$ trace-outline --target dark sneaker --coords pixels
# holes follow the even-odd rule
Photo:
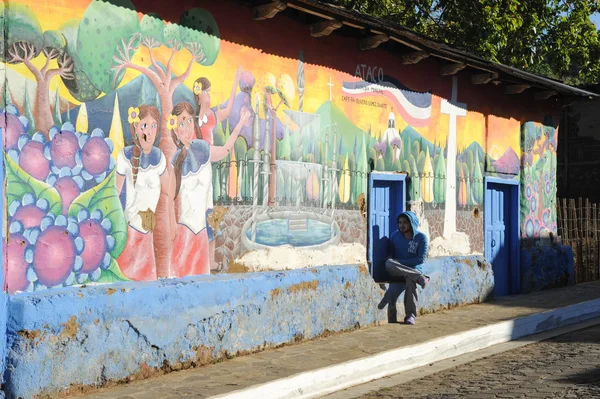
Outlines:
[[[416,320],[414,316],[410,316],[405,318],[404,323],[410,325],[415,325],[416,321]]]
[[[417,284],[418,284],[424,289],[429,282],[430,280],[430,278],[426,276],[422,276],[417,280]]]

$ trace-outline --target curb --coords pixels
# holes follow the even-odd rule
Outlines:
[[[525,337],[592,319],[600,316],[600,298],[565,307],[557,308],[435,339],[415,345],[395,349],[370,356],[302,373],[228,393],[210,397],[214,399],[235,399],[262,398],[284,399],[295,398],[312,398],[317,397],[433,363]]]

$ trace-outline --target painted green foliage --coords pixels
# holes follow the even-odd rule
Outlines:
[[[479,161],[479,156],[477,152],[475,154],[473,178],[472,189],[473,195],[473,199],[476,204],[481,204],[483,201],[483,178],[481,170],[481,165]]]
[[[9,51],[13,50],[17,51],[20,56],[25,56],[25,49],[15,45],[18,43],[26,43],[30,45],[33,52],[29,58],[31,59],[37,57],[43,48],[44,40],[41,26],[33,10],[25,5],[13,1],[0,3],[0,12],[4,17],[5,23],[11,28],[7,30],[7,35],[4,40],[0,42],[0,57],[3,57],[3,61],[10,61],[10,55]]]
[[[446,168],[443,151],[436,156],[437,159],[435,163],[434,170],[434,201],[437,205],[445,202],[446,190]]]
[[[119,69],[120,63],[114,58],[120,57],[130,59],[137,50],[140,43],[140,26],[137,13],[131,3],[127,8],[118,7],[108,2],[97,0],[93,0],[86,10],[78,27],[77,40],[77,48],[81,63],[85,68],[86,74],[94,86],[99,90],[106,93],[112,91],[118,86],[125,74],[125,69]]]
[[[412,154],[409,158],[410,172],[411,181],[409,186],[410,188],[410,200],[417,201],[421,199],[421,180],[415,159]]]
[[[114,260],[121,254],[126,244],[127,238],[127,224],[116,189],[115,178],[116,170],[113,170],[102,183],[91,189],[84,192],[74,199],[68,210],[68,215],[76,218],[80,211],[86,209],[92,214],[95,210],[100,210],[105,217],[110,220],[111,224],[110,234],[115,238],[116,242],[114,247],[110,254]]]
[[[43,199],[48,200],[49,207],[48,212],[56,216],[60,215],[62,210],[62,203],[60,194],[55,188],[44,182],[35,179],[16,164],[12,159],[5,155],[6,175],[6,198],[8,205],[15,201],[21,201],[26,194],[33,194],[36,200]]]

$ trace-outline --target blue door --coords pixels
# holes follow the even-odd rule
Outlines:
[[[404,204],[405,192],[404,183],[405,175],[397,174],[380,174],[372,173],[369,180],[370,191],[369,198],[369,212],[368,216],[369,224],[369,260],[371,263],[371,273],[375,281],[380,282],[389,281],[385,268],[385,263],[388,253],[389,238],[392,232],[397,229],[396,219],[398,214],[404,211]]]
[[[511,223],[511,211],[513,195],[511,195],[512,187],[507,185],[495,183],[488,183],[486,188],[485,207],[485,255],[487,259],[492,265],[495,286],[494,291],[494,296],[501,296],[510,295],[514,290],[511,284],[513,277],[511,261],[512,234]]]

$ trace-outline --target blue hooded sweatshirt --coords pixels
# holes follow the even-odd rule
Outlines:
[[[390,237],[390,243],[389,256],[402,264],[406,266],[413,267],[422,272],[422,265],[425,261],[428,251],[428,237],[418,230],[419,224],[418,218],[414,212],[405,212],[401,214],[407,217],[411,224],[413,232],[413,239],[406,239],[402,233],[398,230],[394,231]]]

